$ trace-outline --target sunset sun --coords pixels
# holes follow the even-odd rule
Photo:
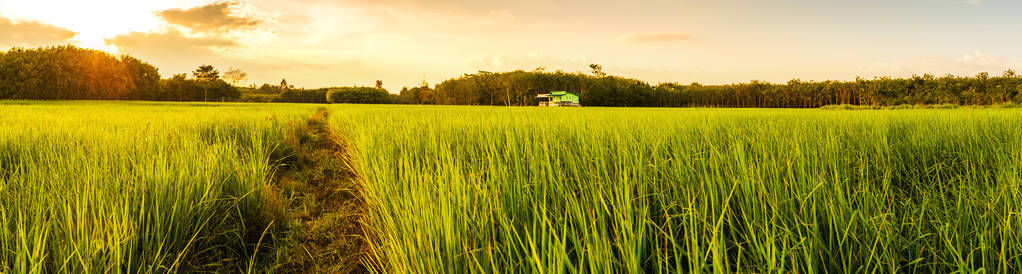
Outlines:
[[[156,12],[174,6],[174,1],[142,1],[120,0],[78,1],[39,0],[28,1],[3,0],[0,4],[0,16],[8,17],[18,21],[35,21],[66,29],[78,33],[69,41],[78,46],[112,52],[116,52],[116,47],[107,44],[105,40],[114,36],[136,31],[144,31],[156,29],[161,25],[161,20],[156,16]]]

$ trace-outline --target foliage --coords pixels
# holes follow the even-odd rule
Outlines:
[[[85,99],[98,100],[149,99],[158,86],[159,75],[156,68],[148,64],[127,56],[118,58],[104,52],[68,46],[58,46],[32,49],[13,48],[0,54],[0,99],[69,100]]]
[[[234,68],[230,69],[224,73],[223,77],[229,81],[233,85],[238,85],[242,82],[248,78],[248,74],[240,69]]]
[[[302,120],[315,110],[310,107],[267,105],[231,105],[156,103],[41,103],[15,101],[0,103],[0,193],[0,273],[112,273],[242,272],[253,264],[274,266],[272,261],[250,261],[258,255],[274,253],[267,247],[279,230],[270,224],[282,224],[274,202],[281,198],[265,189],[273,173],[274,154],[292,123]]]
[[[308,119],[307,127],[321,133],[289,135],[285,132],[318,106],[214,104],[7,101],[0,106],[0,273],[184,272],[287,272],[278,267],[308,253],[313,265],[340,250],[363,250],[370,271],[394,273],[716,273],[982,272],[1013,273],[1022,268],[1017,256],[1021,253],[1022,164],[1022,116],[1015,103],[982,108],[918,109],[919,105],[898,105],[886,110],[851,111],[744,109],[483,108],[414,106],[329,106],[331,118]],[[309,223],[292,239],[280,227],[345,200],[364,203],[366,208]],[[312,197],[316,203],[291,203],[300,187],[330,189],[334,194]],[[333,248],[339,234],[370,242],[367,248]],[[358,186],[323,184],[323,177],[357,175]],[[276,250],[278,240],[290,240],[323,250]],[[359,226],[321,233],[332,222],[349,225],[363,213]],[[288,177],[286,170],[303,170],[299,176],[269,184],[274,176]],[[309,154],[300,147],[332,148]]]
[[[654,86],[638,80],[606,75],[598,65],[592,65],[593,74],[536,71],[528,72],[521,70],[501,73],[481,72],[445,81],[430,90],[427,86],[407,90],[401,94],[402,102],[412,104],[493,105],[520,106],[535,105],[535,95],[560,90],[572,91],[580,94],[583,105],[592,106],[689,107],[755,107],[778,108],[811,108],[839,104],[884,106],[953,104],[962,105],[990,105],[1022,102],[1022,78],[1009,70],[999,77],[992,77],[983,72],[974,77],[962,77],[950,75],[935,77],[931,75],[915,76],[907,79],[884,77],[868,80],[860,78],[854,81],[802,81],[797,79],[781,84],[753,81],[746,83],[722,85],[663,83]]]
[[[134,89],[127,95],[127,99],[140,100],[158,100],[158,95],[162,92],[160,82],[160,75],[157,68],[133,57],[125,55],[120,58],[122,62],[126,67],[128,72],[134,85]]]
[[[211,72],[205,71],[199,71],[205,69],[201,68],[192,74],[203,78],[188,79],[185,74],[177,74],[169,79],[162,80],[162,85],[161,96],[155,100],[170,101],[204,101],[211,102],[235,101],[241,96],[240,91],[235,87],[220,79],[215,70]]]
[[[212,65],[203,65],[198,68],[192,72],[193,77],[198,81],[211,82],[215,81],[220,80],[219,71],[215,69]]]
[[[274,101],[275,102],[302,103],[316,103],[323,104],[328,103],[327,98],[327,89],[317,89],[313,90],[297,89],[287,89],[280,94]]]
[[[238,90],[221,79],[217,70],[209,65],[201,66],[193,72],[194,79],[189,79],[183,74],[175,75],[168,79],[161,80],[157,68],[136,58],[127,55],[117,58],[104,52],[70,46],[58,46],[33,49],[14,48],[0,54],[0,99],[63,100],[142,100],[167,101],[235,101],[240,95]]]
[[[246,102],[265,103],[273,102],[273,100],[277,98],[277,96],[268,94],[254,93],[245,93],[243,92],[238,101],[242,102]]]
[[[437,104],[433,94],[433,89],[426,85],[421,86],[423,87],[417,87],[409,89],[407,88],[402,89],[399,94],[400,102],[406,104]]]
[[[1022,187],[1022,116],[1017,109],[927,109],[842,112],[821,110],[717,109],[493,108],[380,106],[371,108],[335,107],[332,121],[352,139],[354,163],[367,201],[372,246],[369,261],[377,273],[882,273],[1016,272],[1020,271]]]
[[[269,94],[275,94],[283,92],[283,89],[279,86],[274,86],[267,83],[265,83],[256,90],[260,93]]]
[[[366,104],[382,104],[390,102],[389,92],[381,88],[359,87],[343,87],[330,89],[327,94],[327,101],[330,103]]]
[[[537,104],[536,95],[553,91],[571,91],[579,94],[583,105],[623,107],[751,107],[774,108],[813,108],[831,105],[886,106],[915,105],[998,105],[1022,103],[1022,77],[1010,70],[997,77],[983,72],[972,77],[923,75],[906,78],[877,77],[871,80],[859,78],[854,81],[803,81],[796,79],[780,84],[757,81],[736,84],[716,85],[665,83],[654,85],[635,79],[608,75],[599,64],[592,64],[588,73],[545,72],[542,68],[529,72],[521,70],[497,73],[482,71],[445,81],[430,88],[426,83],[419,87],[403,89],[399,95],[380,94],[363,90],[337,94],[337,102],[469,105],[529,106]],[[185,75],[177,75],[161,80],[157,68],[130,56],[115,57],[104,52],[67,46],[31,49],[14,48],[0,54],[0,99],[79,100],[238,101],[242,93],[223,79],[237,84],[248,76],[239,69],[231,69],[222,75],[212,66],[206,64],[193,71],[191,80]],[[273,102],[328,103],[327,94],[331,88],[313,89],[295,88],[282,79],[281,85],[262,84],[255,92],[276,95]],[[244,101],[263,101],[261,96],[246,96]],[[377,89],[382,90],[382,81],[377,80]]]

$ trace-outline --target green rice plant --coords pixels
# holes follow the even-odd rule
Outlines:
[[[156,273],[192,270],[244,271],[259,247],[258,241],[274,220],[262,213],[260,191],[273,171],[270,155],[290,124],[312,113],[315,108],[277,105],[72,102],[49,103],[27,102],[4,102],[0,107],[0,273],[21,273],[71,272],[78,273]]]
[[[500,272],[549,273],[627,272],[632,273],[721,272],[1018,272],[1022,266],[1022,194],[1019,190],[1022,173],[1022,116],[1018,109],[984,108],[833,111],[828,110],[543,108],[331,105],[330,121],[343,139],[366,206],[363,226],[371,245],[364,260],[373,272],[418,273]],[[293,123],[307,118],[318,105],[61,102],[4,102],[0,104],[0,272],[21,273],[69,272],[175,272],[198,271],[245,272],[272,271],[287,257],[270,258],[280,219],[279,197],[267,190],[279,144]]]
[[[1022,112],[1008,109],[927,109],[837,112],[827,110],[536,108],[367,106],[334,106],[334,126],[354,144],[353,160],[368,207],[367,225],[372,249],[366,261],[377,272],[412,273],[564,273],[789,272],[812,273],[893,272],[1018,272],[1022,267],[1022,193],[1019,189],[1022,170]]]

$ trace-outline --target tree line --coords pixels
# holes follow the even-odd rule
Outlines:
[[[117,57],[101,51],[68,46],[57,46],[32,49],[14,48],[0,54],[0,99],[47,100],[146,100],[169,101],[235,101],[239,96],[238,89],[222,80],[218,71],[211,66],[201,66],[189,75],[177,74],[167,79],[162,79],[156,67],[133,57],[125,55]]]
[[[590,65],[588,73],[547,72],[541,68],[533,71],[488,72],[483,71],[444,81],[431,87],[425,83],[418,87],[402,89],[399,94],[389,94],[378,80],[376,87],[337,87],[313,89],[297,88],[284,81],[279,85],[264,84],[260,87],[237,87],[227,81],[237,84],[247,76],[243,71],[232,69],[222,74],[212,66],[204,65],[189,74],[176,74],[162,80],[158,68],[128,55],[117,57],[101,51],[68,46],[56,46],[32,49],[14,48],[0,53],[0,99],[57,100],[145,100],[168,101],[241,101],[256,102],[406,104],[527,106],[537,104],[536,95],[553,91],[569,91],[579,94],[584,106],[645,107],[733,107],[812,108],[828,105],[869,105],[874,106],[954,104],[959,105],[992,105],[1022,102],[1022,77],[1009,70],[996,77],[982,72],[974,76],[945,75],[938,77],[928,74],[906,78],[881,77],[870,79],[858,78],[853,81],[803,81],[796,79],[783,83],[771,83],[759,81],[724,85],[665,83],[654,85],[635,79],[609,75],[598,64]]]
[[[160,75],[155,67],[130,56],[116,57],[99,51],[83,49],[71,46],[61,46],[35,49],[16,48],[0,53],[0,99],[71,100],[80,99],[103,100],[142,99],[148,93],[152,93],[159,89]]]
[[[222,73],[210,65],[202,65],[189,74],[176,74],[162,80],[157,67],[125,54],[117,57],[105,52],[68,45],[30,49],[14,48],[0,53],[0,99],[35,100],[139,100],[162,101],[202,101],[213,102],[236,101],[288,102],[299,103],[363,103],[368,104],[391,103],[392,99],[379,80],[376,88],[366,87],[348,87],[313,89],[297,89],[283,81],[280,86],[265,85],[259,88],[239,88],[226,81],[237,84],[248,75],[237,68]]]
[[[297,88],[286,84],[286,79],[280,86],[276,86],[268,84],[264,84],[258,88],[243,88],[243,93],[241,101],[252,102],[309,103],[327,104],[332,103],[367,104],[381,104],[398,103],[395,99],[396,95],[392,95],[386,90],[381,87],[335,87],[311,89]]]
[[[635,79],[607,75],[599,65],[592,65],[590,73],[576,73],[533,71],[516,71],[497,73],[483,71],[448,80],[431,87],[425,84],[419,87],[402,89],[399,96],[402,103],[415,104],[484,105],[523,106],[536,104],[535,95],[552,91],[570,91],[580,95],[582,104],[587,106],[640,107],[753,107],[776,108],[813,108],[828,105],[873,105],[877,106],[955,104],[962,105],[992,105],[1022,102],[1022,78],[1010,69],[998,76],[981,73],[971,77],[948,75],[938,77],[928,74],[906,78],[879,77],[872,79],[857,78],[853,81],[803,81],[796,79],[780,84],[757,81],[724,85],[665,83],[654,85]]]

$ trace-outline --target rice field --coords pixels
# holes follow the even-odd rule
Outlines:
[[[571,109],[456,107],[342,107],[334,110],[348,119],[334,121],[357,147],[355,161],[368,203],[374,240],[371,264],[382,273],[561,273],[796,272],[800,273],[899,272],[988,272],[1011,273],[1022,271],[1022,180],[1022,111],[987,109],[854,111],[729,109]]]
[[[893,272],[1022,272],[1022,109],[836,110],[573,108],[521,108],[422,106],[104,103],[86,102],[31,103],[0,102],[0,272],[23,273],[76,272],[155,273],[207,270],[226,272],[287,272],[273,243],[289,234],[282,218],[266,208],[276,202],[267,194],[279,165],[278,150],[292,128],[322,107],[329,111],[329,124],[341,141],[365,206],[361,223],[370,246],[360,257],[367,271],[377,273],[563,273],[793,272],[808,273]]]
[[[6,102],[0,105],[0,273],[160,273],[212,268],[236,272],[248,271],[256,252],[256,240],[269,225],[270,217],[261,215],[262,199],[260,189],[267,183],[271,169],[270,152],[283,136],[288,124],[311,114],[316,108],[296,106],[69,102],[59,103]]]

